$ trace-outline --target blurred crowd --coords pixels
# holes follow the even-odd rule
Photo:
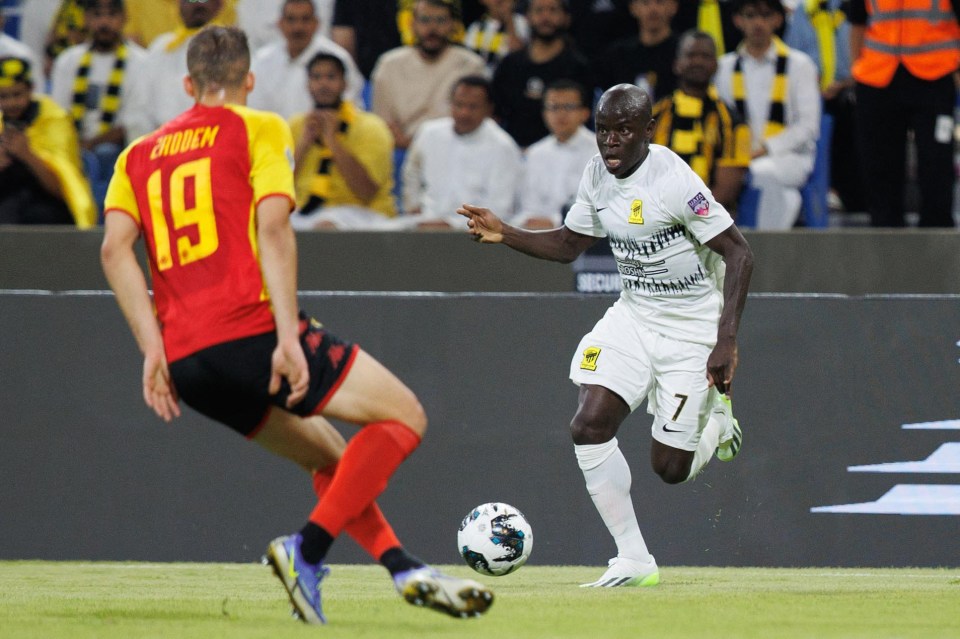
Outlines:
[[[292,218],[296,229],[426,229],[462,226],[454,211],[464,201],[488,206],[513,224],[534,228],[555,228],[575,198],[583,166],[598,151],[590,114],[601,92],[621,82],[642,86],[655,102],[651,139],[678,152],[744,227],[771,230],[825,226],[845,215],[859,215],[875,226],[954,227],[955,121],[960,40],[956,0],[927,0],[905,13],[897,0],[0,0],[0,224],[72,224],[85,229],[102,222],[102,204],[116,158],[127,143],[151,132],[193,104],[183,88],[187,44],[206,24],[237,24],[248,34],[255,84],[248,106],[278,112],[294,132],[297,209]]]

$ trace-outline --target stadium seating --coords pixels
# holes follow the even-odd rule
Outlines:
[[[809,228],[825,228],[829,226],[829,214],[828,197],[830,186],[830,164],[831,142],[833,130],[833,116],[824,112],[821,118],[820,135],[817,144],[814,168],[806,183],[801,189],[802,201],[798,225]],[[748,174],[737,208],[737,225],[742,228],[754,228],[756,224],[756,215],[759,202],[759,191],[750,185],[750,178]]]
[[[801,217],[804,226],[810,228],[824,228],[829,226],[829,214],[828,197],[830,186],[831,166],[830,162],[831,152],[831,143],[834,123],[832,115],[824,113],[821,119],[820,136],[817,144],[815,164],[811,175],[801,191],[802,198]]]

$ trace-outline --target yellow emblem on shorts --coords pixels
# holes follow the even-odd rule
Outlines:
[[[586,370],[595,371],[597,367],[597,360],[602,349],[598,347],[588,347],[583,353],[583,358],[580,365],[580,368]]]
[[[637,199],[632,202],[628,222],[631,224],[644,224],[643,213],[643,205],[642,200]]]

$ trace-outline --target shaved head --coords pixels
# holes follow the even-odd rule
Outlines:
[[[653,134],[652,102],[650,96],[643,90],[633,84],[619,84],[605,91],[598,102],[595,124],[597,141],[606,169],[618,179],[622,179],[632,174],[642,163],[647,156],[649,144]]]
[[[604,111],[607,115],[616,119],[639,119],[644,125],[652,116],[652,102],[650,97],[644,90],[633,84],[618,84],[605,91],[598,102],[597,109],[598,113]]]

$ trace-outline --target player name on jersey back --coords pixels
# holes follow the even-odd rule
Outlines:
[[[156,141],[150,155],[151,160],[161,157],[170,156],[194,150],[214,147],[220,128],[219,124],[214,126],[204,126],[175,132],[159,136]]]

